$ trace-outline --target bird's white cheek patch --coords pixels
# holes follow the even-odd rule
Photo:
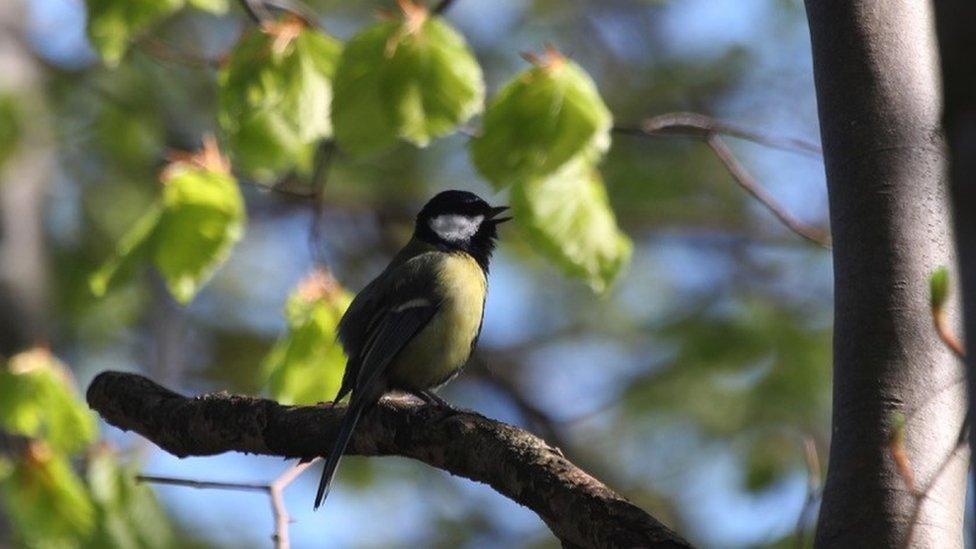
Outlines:
[[[448,241],[463,241],[469,239],[476,234],[484,218],[482,215],[473,216],[469,216],[454,214],[445,214],[434,217],[430,221],[430,227],[441,238]]]

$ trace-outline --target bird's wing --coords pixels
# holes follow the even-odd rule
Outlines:
[[[364,343],[358,355],[350,359],[350,365],[356,364],[356,377],[351,399],[332,450],[328,455],[316,495],[315,508],[319,507],[327,495],[336,470],[361,414],[375,403],[385,389],[382,375],[393,360],[403,349],[430,321],[436,313],[439,305],[430,289],[433,278],[424,263],[412,264],[407,263],[401,272],[392,273],[397,277],[389,287],[395,292],[386,296],[386,305],[378,310],[373,318],[364,323]]]
[[[436,264],[431,247],[418,241],[411,241],[393,260],[385,270],[357,294],[340,321],[338,328],[338,337],[348,358],[340,390],[334,400],[338,401],[355,388],[367,348],[381,321],[385,320],[388,311],[409,300],[433,293],[434,273],[430,272]]]

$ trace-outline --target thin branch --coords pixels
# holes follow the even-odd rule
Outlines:
[[[157,484],[180,486],[198,489],[213,489],[226,490],[249,491],[267,492],[269,488],[269,484],[257,483],[223,482],[169,477],[151,475],[138,475],[135,477],[137,482],[145,482]]]
[[[290,518],[284,500],[283,492],[286,487],[310,466],[317,462],[319,458],[297,464],[288,468],[270,483],[221,482],[149,475],[137,475],[135,481],[188,487],[198,489],[212,489],[265,492],[269,495],[274,524],[273,538],[276,549],[288,549],[290,545],[289,530]]]
[[[261,0],[238,0],[241,6],[249,17],[255,24],[260,25],[265,21],[271,20],[270,14]]]
[[[312,258],[316,265],[321,266],[328,265],[323,250],[324,238],[322,232],[325,205],[324,193],[337,149],[333,141],[329,140],[322,140],[317,148],[316,155],[317,155],[311,182],[312,193],[311,210],[311,223],[309,229],[309,245]]]
[[[242,7],[252,21],[260,27],[263,23],[274,21],[274,16],[268,7],[296,17],[309,27],[322,29],[319,20],[319,15],[310,7],[299,0],[238,0]]]
[[[275,524],[275,529],[273,537],[276,549],[286,549],[290,548],[289,527],[291,520],[286,507],[283,493],[285,488],[308,468],[317,462],[321,458],[315,458],[310,461],[299,463],[287,469],[277,478],[268,487]]]
[[[950,327],[944,310],[940,307],[937,308],[933,307],[932,312],[933,323],[936,331],[941,341],[960,359],[965,359],[966,353],[963,344]]]
[[[795,548],[802,549],[805,545],[807,518],[820,497],[822,487],[821,468],[818,449],[813,437],[807,435],[803,437],[804,457],[808,475],[807,492],[805,500],[797,519],[795,530]]]
[[[749,141],[769,147],[797,153],[818,156],[822,154],[821,147],[813,142],[796,138],[776,136],[749,129],[733,123],[721,121],[699,113],[683,112],[671,112],[652,117],[641,122],[639,126],[616,126],[612,129],[620,134],[655,137],[686,136],[705,139],[712,134],[721,134]]]
[[[220,67],[221,60],[197,55],[178,49],[167,43],[152,36],[148,36],[137,42],[137,47],[148,55],[158,60],[174,63],[194,68],[209,69],[216,69]]]
[[[443,14],[447,9],[449,9],[454,2],[454,0],[442,0],[431,9],[431,13],[437,15]]]
[[[447,414],[439,407],[422,404],[411,398],[385,398],[366,414],[358,426],[347,451],[359,455],[397,455],[413,458],[451,473],[492,486],[498,492],[535,511],[565,545],[585,547],[690,547],[684,539],[566,459],[560,452],[526,431],[465,411]],[[88,404],[109,423],[126,430],[134,430],[176,456],[211,455],[233,451],[276,456],[310,458],[328,453],[346,409],[342,405],[284,406],[269,400],[222,393],[186,398],[136,374],[104,371],[93,380],[87,391]]]
[[[296,17],[303,21],[307,26],[323,30],[320,21],[320,17],[318,13],[308,5],[299,0],[262,0],[263,5],[291,15]]]
[[[831,245],[829,237],[822,230],[807,226],[794,218],[759,184],[739,161],[731,150],[717,134],[713,133],[706,137],[706,143],[724,165],[738,184],[767,208],[779,221],[796,234],[820,246],[829,249]]]
[[[911,548],[914,534],[921,512],[923,503],[928,497],[931,490],[952,461],[952,459],[959,451],[967,445],[967,436],[969,429],[968,415],[960,429],[956,444],[950,452],[945,456],[935,472],[922,488],[913,492],[915,499],[915,506],[912,514],[909,520],[909,527],[906,533],[903,545],[905,549]]]

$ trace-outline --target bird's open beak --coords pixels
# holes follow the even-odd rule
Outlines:
[[[501,214],[509,210],[509,206],[500,206],[496,207],[492,207],[489,212],[488,219],[492,220],[496,225],[503,223],[512,219],[512,216],[501,217],[497,217]]]

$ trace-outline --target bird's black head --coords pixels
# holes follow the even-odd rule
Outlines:
[[[505,206],[495,207],[491,206],[475,194],[464,191],[451,190],[442,192],[433,197],[422,209],[416,218],[415,235],[418,239],[446,250],[464,251],[472,255],[487,273],[489,260],[497,238],[497,226],[512,218],[499,216],[509,208]]]

